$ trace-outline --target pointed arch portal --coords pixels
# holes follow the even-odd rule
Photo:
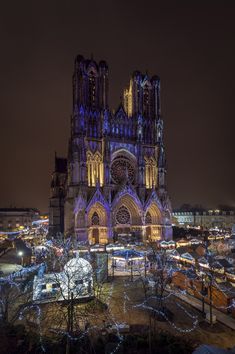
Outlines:
[[[152,202],[148,208],[145,213],[145,236],[146,240],[151,241],[156,241],[161,239],[162,233],[161,228],[162,230],[162,217],[161,212],[158,206],[155,202]]]
[[[88,235],[89,242],[92,244],[97,243],[106,244],[108,241],[108,219],[107,212],[105,208],[101,203],[97,202],[96,203],[92,205],[88,211],[87,217]]]
[[[137,239],[142,239],[142,231],[143,227],[142,218],[142,210],[139,206],[137,201],[135,201],[133,197],[127,193],[121,197],[116,203],[113,209],[112,224],[114,232],[114,235],[116,239],[123,236],[125,237],[129,237]]]

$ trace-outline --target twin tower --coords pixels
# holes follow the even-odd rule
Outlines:
[[[123,100],[114,114],[109,107],[108,102],[109,83],[108,76],[108,67],[105,61],[95,62],[92,58],[88,60],[79,55],[75,60],[75,66],[73,78],[73,113],[71,117],[71,132],[67,159],[55,157],[55,168],[52,175],[50,205],[50,235],[56,237],[59,231],[68,235],[74,235],[77,240],[87,241],[91,244],[98,243],[106,243],[122,239],[132,240],[155,241],[163,239],[170,239],[172,234],[171,219],[171,208],[166,188],[166,165],[163,140],[163,122],[161,118],[160,95],[160,79],[156,76],[150,77],[135,70],[131,78],[129,85],[123,92]]]

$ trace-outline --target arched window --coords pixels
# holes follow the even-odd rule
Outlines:
[[[91,224],[94,225],[99,225],[100,221],[99,218],[99,214],[98,216],[97,212],[94,212],[91,219]]]
[[[145,220],[145,224],[152,224],[152,218],[150,213],[148,211],[146,214]]]
[[[87,168],[88,186],[89,186],[95,187],[98,180],[100,186],[103,186],[103,182],[104,178],[103,173],[103,163],[101,155],[97,152],[94,154],[93,154],[89,151],[87,154]]]
[[[145,85],[143,91],[143,113],[144,115],[148,115],[149,109],[149,89],[148,85]]]
[[[113,161],[111,167],[111,174],[112,180],[115,184],[119,184],[123,183],[123,181],[127,180],[132,183],[134,183],[135,177],[135,172],[136,174],[134,163],[130,159],[123,155],[118,155]]]
[[[89,80],[88,85],[89,89],[88,92],[89,102],[89,106],[94,108],[95,107],[96,99],[96,79],[94,74],[95,73],[91,71],[89,74]]]
[[[155,188],[157,185],[157,167],[155,159],[151,157],[152,158],[149,158],[145,157],[145,184],[147,189]]]

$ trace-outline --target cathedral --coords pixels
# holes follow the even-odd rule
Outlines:
[[[172,238],[171,207],[166,187],[166,163],[163,139],[163,122],[161,118],[160,89],[160,80],[158,76],[152,76],[136,71],[132,74],[128,87],[124,89],[122,101],[116,111],[111,110],[108,103],[109,73],[107,63],[103,61],[97,62],[79,55],[76,57],[73,78],[73,109],[71,119],[71,131],[67,159],[55,157],[55,167],[52,176],[49,212],[50,216],[49,234],[54,237],[60,232],[66,235],[73,235],[77,240],[87,241],[91,244],[99,243],[104,244],[122,239],[148,241],[168,240]]]

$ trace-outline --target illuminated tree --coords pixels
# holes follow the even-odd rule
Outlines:
[[[23,311],[29,307],[32,301],[33,283],[33,278],[37,271],[38,267],[26,267],[19,271],[14,273],[9,276],[4,277],[0,278],[0,320],[3,324],[9,323],[14,324],[18,320],[21,313]]]
[[[150,353],[152,348],[153,339],[156,335],[157,321],[165,321],[178,332],[183,333],[191,332],[197,327],[198,321],[198,317],[194,315],[183,306],[180,303],[178,297],[182,292],[172,286],[172,278],[175,271],[180,271],[180,269],[172,258],[171,254],[164,250],[157,247],[156,243],[152,243],[148,249],[148,262],[146,262],[147,270],[146,268],[140,272],[140,282],[141,282],[144,294],[144,301],[134,306],[148,312],[149,316],[149,339]],[[174,307],[179,308],[182,317],[191,321],[191,326],[186,328],[177,325],[174,320],[174,313],[169,308],[170,301],[174,301]]]
[[[51,250],[47,260],[48,267],[46,273],[35,278],[35,286],[34,299],[40,308],[42,308],[41,322],[43,323],[43,328],[49,328],[52,333],[59,338],[66,337],[66,352],[70,352],[70,347],[78,343],[84,344],[84,340],[89,340],[90,331],[92,332],[94,327],[98,327],[103,323],[97,316],[97,311],[101,315],[109,316],[106,312],[107,307],[104,303],[105,299],[103,295],[103,286],[105,279],[105,270],[99,257],[88,253],[83,258],[74,253],[74,247],[71,238],[64,241],[56,241],[51,243]]]

